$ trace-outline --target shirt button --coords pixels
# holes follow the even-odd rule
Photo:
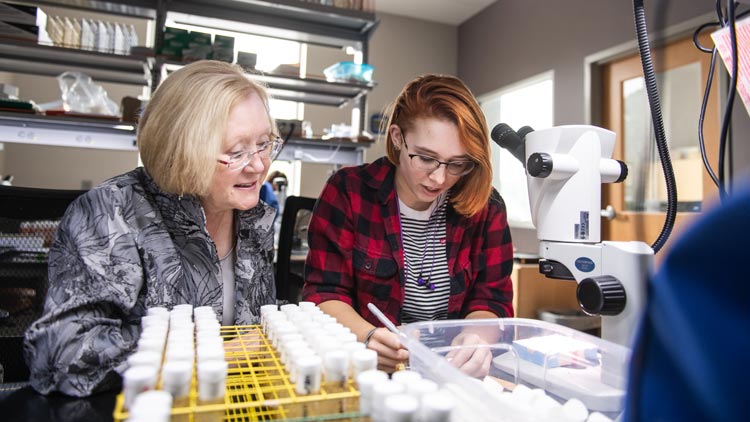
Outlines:
[[[372,265],[373,264],[369,261],[368,260],[365,264],[365,269],[369,270],[370,268],[371,270]]]

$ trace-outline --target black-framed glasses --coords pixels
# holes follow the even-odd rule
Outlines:
[[[282,138],[274,134],[272,139],[257,145],[256,150],[243,151],[230,155],[228,160],[216,159],[220,163],[226,165],[229,170],[239,170],[244,168],[249,164],[252,159],[253,155],[258,154],[259,158],[265,161],[272,161],[277,157],[283,148],[284,142]]]
[[[431,173],[437,170],[441,165],[445,165],[447,172],[454,176],[463,176],[471,172],[476,166],[476,162],[469,160],[461,160],[444,162],[428,156],[417,154],[409,154],[407,151],[407,155],[410,159],[412,166],[417,170]],[[405,137],[402,133],[402,140],[408,152],[408,146],[405,141]]]

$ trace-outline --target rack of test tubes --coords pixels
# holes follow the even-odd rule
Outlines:
[[[387,374],[377,369],[377,354],[358,341],[355,334],[310,302],[298,304],[268,305],[261,308],[261,324],[248,326],[220,326],[213,308],[178,305],[171,310],[151,307],[142,319],[142,330],[136,351],[128,358],[128,368],[123,375],[123,390],[117,399],[113,416],[116,422],[163,421],[198,422],[243,421],[346,421],[414,420],[391,416],[409,411],[414,417],[420,392],[438,391],[438,387],[415,372],[403,371],[389,379]],[[446,400],[438,400],[438,408],[445,408]],[[428,415],[431,421],[442,420]]]

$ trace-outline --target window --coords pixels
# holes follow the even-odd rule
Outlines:
[[[478,98],[488,123],[490,130],[498,123],[506,123],[514,129],[518,129],[523,126],[529,126],[535,129],[547,128],[553,126],[553,71],[543,74],[497,90]],[[522,164],[508,152],[492,142],[493,184],[506,202],[509,224],[513,227],[533,228],[529,204],[525,170]]]

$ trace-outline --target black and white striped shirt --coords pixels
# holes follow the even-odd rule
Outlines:
[[[406,268],[405,298],[402,316],[402,323],[430,320],[446,319],[450,292],[450,276],[448,270],[446,247],[446,195],[442,195],[427,210],[419,211],[410,208],[399,200],[402,234]],[[417,281],[422,278],[422,285]]]

